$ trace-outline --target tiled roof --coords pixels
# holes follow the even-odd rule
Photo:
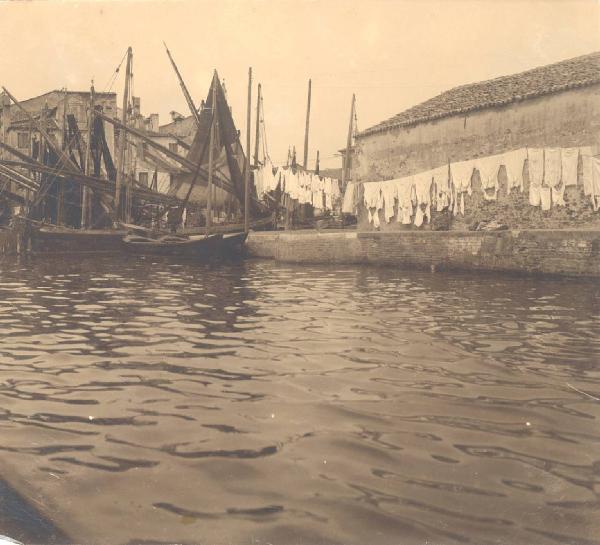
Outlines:
[[[511,75],[471,84],[460,86],[444,92],[439,95],[400,113],[380,123],[361,132],[358,137],[365,136],[395,127],[411,125],[444,117],[502,105],[568,89],[600,83],[600,51]]]

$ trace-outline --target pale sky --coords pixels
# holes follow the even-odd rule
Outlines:
[[[129,44],[134,48],[134,94],[141,97],[144,116],[158,111],[162,125],[168,122],[171,109],[188,115],[187,107],[161,43],[167,43],[197,104],[206,96],[214,67],[225,80],[236,124],[245,134],[248,66],[254,71],[253,103],[256,97],[256,82],[262,82],[269,153],[276,164],[285,161],[288,145],[295,144],[300,162],[302,157],[308,78],[313,78],[309,164],[312,169],[317,149],[321,150],[322,166],[341,166],[337,150],[345,146],[351,96],[356,92],[359,129],[363,129],[454,86],[500,76],[600,50],[600,0],[426,1],[329,1],[323,0],[169,1],[118,0],[77,2],[1,2],[0,7],[0,82],[21,100],[54,89],[87,90],[93,77],[97,90],[103,91]],[[113,88],[120,95],[124,86],[121,74]]]

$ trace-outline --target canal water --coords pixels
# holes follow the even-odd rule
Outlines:
[[[213,266],[96,257],[0,262],[0,480],[61,532],[56,539],[90,543],[331,544],[591,544],[600,540],[600,284],[572,279],[541,279],[414,272],[354,267],[296,266],[263,261]],[[11,519],[12,538],[28,538],[28,524],[44,529],[33,515],[14,518],[9,510],[0,519]]]

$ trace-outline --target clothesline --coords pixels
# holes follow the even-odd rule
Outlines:
[[[269,158],[267,157],[264,165],[254,171],[254,181],[258,198],[262,198],[267,193],[278,189],[300,203],[307,203],[319,209],[332,210],[338,205],[342,195],[340,191],[338,180],[299,169],[295,171],[290,167],[274,167]]]

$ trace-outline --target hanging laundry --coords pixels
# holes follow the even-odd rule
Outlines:
[[[405,225],[412,224],[413,209],[415,197],[414,196],[414,186],[412,177],[408,177],[397,180],[398,217],[397,215],[397,221]]]
[[[540,199],[541,203],[541,208],[543,211],[547,211],[551,209],[551,188],[549,187],[543,186],[539,188]]]
[[[476,167],[479,171],[484,197],[487,200],[496,200],[499,187],[498,176],[498,172],[502,163],[503,155],[493,155],[476,159]]]
[[[382,205],[381,186],[381,182],[369,182],[363,184],[363,197],[365,206],[368,212],[368,217],[369,223],[373,223],[375,227],[379,227],[379,223],[378,212]],[[372,209],[376,209],[373,213]]]
[[[394,211],[395,202],[397,198],[397,180],[389,180],[382,182],[382,188],[381,186],[382,195],[384,203],[384,216],[387,223],[389,223],[394,216],[395,212]]]
[[[423,224],[424,218],[424,214],[421,205],[417,205],[415,214],[414,223],[415,227],[419,227]]]
[[[528,151],[529,177],[530,184],[529,191],[529,201],[531,206],[539,206],[541,203],[541,198],[540,189],[542,185],[544,170],[544,148],[529,148]]]
[[[543,182],[544,174],[544,148],[528,148],[529,174],[530,186],[541,187]]]
[[[529,204],[533,206],[540,206],[541,202],[541,196],[540,191],[541,187],[537,186],[530,186],[529,191]]]
[[[579,154],[579,148],[563,148],[561,151],[561,164],[562,182],[565,187],[577,185],[577,178]]]
[[[460,195],[460,212],[463,217],[465,213],[465,205],[464,201],[465,197],[464,198],[465,193],[463,191]]]
[[[561,148],[546,148],[544,152],[544,184],[548,187],[552,188],[558,186],[561,181]]]
[[[558,206],[567,206],[564,200],[564,196],[565,186],[562,180],[558,187],[551,187],[551,197],[552,203]]]
[[[586,196],[591,196],[593,193],[593,181],[592,150],[590,146],[580,148],[580,152],[582,160],[582,168],[583,166],[582,174],[584,194]]]
[[[502,158],[501,161],[505,166],[508,183],[508,189],[509,193],[513,188],[518,188],[523,192],[523,173],[524,163],[527,158],[527,148],[522,148],[505,153]]]
[[[471,160],[467,161],[463,161],[450,164],[451,177],[457,193],[468,192],[471,196],[471,179],[475,165],[474,161]]]
[[[440,212],[449,207],[451,202],[451,193],[452,193],[450,184],[449,169],[448,165],[445,165],[432,170],[432,174],[433,184],[436,190],[436,210]]]

